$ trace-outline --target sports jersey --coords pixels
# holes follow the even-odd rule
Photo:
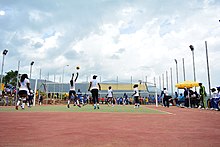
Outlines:
[[[99,89],[98,82],[96,79],[94,79],[90,82],[92,83],[91,86],[90,90],[95,89]]]
[[[108,93],[107,97],[111,97],[109,98],[113,97],[112,93],[113,93],[112,89],[108,89]]]
[[[24,90],[29,91],[28,86],[27,88],[27,83],[30,83],[29,79],[25,78],[23,82],[20,82],[19,92],[20,90]]]
[[[134,88],[134,92],[135,92],[134,96],[139,96],[138,88],[136,88],[138,87]]]
[[[164,95],[167,96],[168,96],[168,91],[166,90],[164,90]]]
[[[70,90],[74,90],[75,92],[75,84],[76,82],[72,80],[69,82],[72,83],[70,82],[73,81],[73,85],[70,84],[70,89]]]

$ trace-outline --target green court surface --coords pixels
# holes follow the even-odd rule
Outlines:
[[[94,113],[92,112],[105,113],[122,113],[147,114],[167,114],[169,113],[158,110],[150,108],[148,108],[144,105],[140,106],[140,107],[135,109],[133,105],[119,106],[117,105],[113,107],[105,105],[100,105],[100,109],[93,109],[95,108],[91,105],[87,105],[83,106],[80,108],[76,106],[70,105],[70,109],[69,107],[68,109],[66,105],[44,105],[40,106],[38,105],[30,108],[26,107],[23,111],[19,106],[19,109],[17,111],[14,106],[6,106],[0,107],[0,112],[89,112]]]

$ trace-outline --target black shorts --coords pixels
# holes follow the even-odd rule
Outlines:
[[[98,89],[92,89],[91,91],[94,104],[97,103],[99,103],[98,94]]]
[[[18,95],[21,97],[26,97],[28,94],[26,90],[19,90]]]
[[[74,99],[75,97],[76,93],[75,90],[70,90],[69,93],[69,99],[72,99],[70,98]],[[74,97],[70,97],[73,96],[74,96]]]
[[[139,103],[139,96],[134,96],[134,99],[135,103]]]
[[[113,101],[113,97],[107,97],[107,101],[110,102],[108,101]]]

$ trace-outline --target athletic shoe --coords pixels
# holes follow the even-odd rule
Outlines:
[[[70,108],[69,104],[68,103],[67,108]]]
[[[96,107],[99,109],[99,106]]]
[[[96,106],[94,106],[94,109],[96,109]]]
[[[80,105],[76,105],[80,108],[82,107]]]
[[[15,109],[18,110],[18,106],[16,106]]]

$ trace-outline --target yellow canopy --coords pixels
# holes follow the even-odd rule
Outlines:
[[[190,88],[194,87],[198,87],[199,85],[199,83],[198,82],[190,81],[186,80],[188,81],[180,82],[182,83],[177,83],[175,86],[179,89]]]

